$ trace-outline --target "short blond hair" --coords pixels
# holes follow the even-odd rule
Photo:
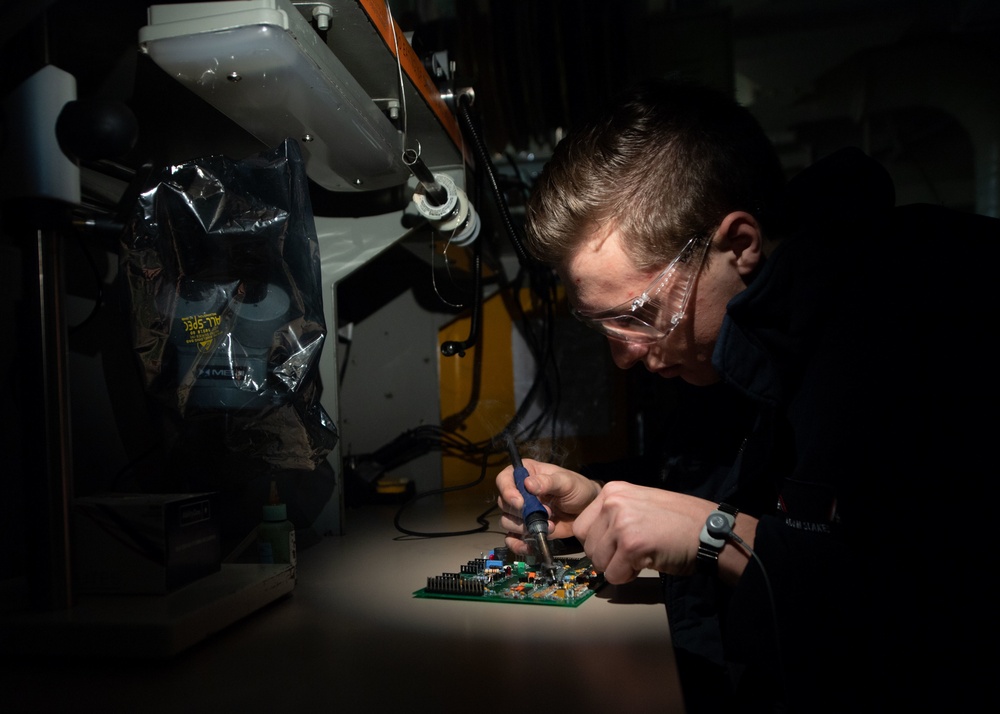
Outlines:
[[[560,142],[538,178],[527,205],[527,248],[536,259],[553,266],[567,262],[583,240],[610,222],[622,233],[624,250],[640,270],[669,262],[691,238],[707,235],[733,210],[748,211],[765,225],[767,210],[775,201],[785,181],[775,149],[751,113],[723,93],[694,84],[661,80],[636,86],[594,120],[576,129]]]

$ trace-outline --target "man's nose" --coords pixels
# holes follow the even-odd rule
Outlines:
[[[630,368],[642,359],[649,349],[649,345],[630,343],[608,338],[612,359],[617,367],[624,370]]]

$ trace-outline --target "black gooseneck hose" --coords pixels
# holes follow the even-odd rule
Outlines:
[[[506,232],[518,258],[519,263],[524,270],[515,282],[520,287],[522,278],[527,277],[534,291],[549,298],[553,289],[550,273],[531,258],[512,218],[504,195],[497,180],[496,168],[470,112],[473,97],[470,91],[459,95],[458,112],[464,132],[473,146],[480,168],[476,173],[477,181],[477,197],[482,196],[482,184],[485,179],[489,179],[493,197]],[[482,299],[481,282],[481,249],[478,245],[475,254],[476,302],[472,316],[469,339],[463,342],[447,342],[442,345],[442,353],[447,356],[458,354],[474,345],[478,338]],[[518,412],[504,431],[523,426],[519,423],[534,400],[536,394],[541,387],[543,370],[540,368]],[[540,365],[546,365],[557,370],[552,351],[538,344],[531,330],[526,330],[524,336]],[[468,406],[460,413],[453,416],[449,421],[461,421],[474,410],[478,399],[478,374],[474,378],[473,395]],[[552,337],[552,307],[549,301],[545,321],[548,342]],[[510,300],[513,311],[521,312],[519,293],[521,288],[515,287],[513,296]],[[481,352],[476,352],[477,362],[481,357]],[[556,421],[553,417],[552,423],[554,431]]]
[[[452,356],[457,354],[461,357],[465,357],[465,351],[475,345],[478,339],[479,325],[482,308],[482,278],[481,255],[481,240],[476,240],[474,250],[474,303],[470,323],[469,337],[463,341],[446,341],[441,346],[441,353],[445,356]]]
[[[532,261],[521,240],[511,216],[504,196],[499,186],[496,176],[496,169],[488,150],[474,123],[469,108],[473,100],[468,92],[460,95],[459,104],[459,115],[470,139],[478,159],[482,165],[483,171],[490,182],[490,188],[505,228],[522,266],[529,266]]]
[[[482,255],[481,241],[476,240],[473,256],[474,292],[474,303],[470,321],[470,330],[467,339],[463,341],[446,341],[441,346],[441,353],[445,356],[465,356],[465,351],[475,345],[479,337],[479,326],[482,308],[482,267],[481,263]],[[459,102],[459,114],[467,134],[474,138],[473,142],[476,146],[481,161],[483,156],[478,144],[478,136],[468,109],[468,105],[471,101],[471,96],[467,93],[461,96]],[[482,193],[483,171],[478,171],[476,175],[477,181],[477,199]],[[504,203],[501,194],[498,198],[500,203]],[[495,183],[495,179],[491,175],[491,180]]]

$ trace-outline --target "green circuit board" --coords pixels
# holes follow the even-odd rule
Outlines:
[[[603,576],[594,569],[588,557],[555,559],[556,571],[549,575],[533,563],[512,558],[506,547],[499,547],[468,562],[458,571],[428,577],[427,586],[413,593],[414,597],[545,605],[576,608],[594,594],[604,583]]]

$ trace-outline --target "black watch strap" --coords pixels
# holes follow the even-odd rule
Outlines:
[[[715,511],[711,513],[702,528],[699,538],[699,545],[696,560],[696,564],[699,570],[711,574],[717,573],[718,567],[718,559],[726,541],[725,537],[718,537],[709,532],[708,523],[719,516],[728,522],[728,528],[732,530],[738,510],[735,506],[725,503],[720,503]]]

